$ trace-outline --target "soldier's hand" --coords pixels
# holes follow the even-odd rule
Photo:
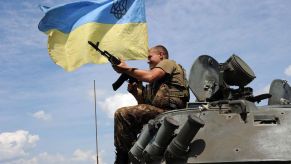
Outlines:
[[[113,69],[118,73],[124,73],[127,69],[128,71],[129,67],[122,58],[121,60],[120,58],[121,63],[117,65],[112,65]]]
[[[143,86],[141,81],[136,82],[130,83],[128,85],[128,91],[134,96],[138,103],[138,104],[142,104],[144,103],[143,90]]]
[[[134,95],[137,95],[138,92],[137,87],[137,83],[135,82],[133,83],[128,83],[128,89],[127,87],[128,92]]]

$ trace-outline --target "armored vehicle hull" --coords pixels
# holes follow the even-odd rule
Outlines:
[[[240,113],[229,111],[230,107],[227,105],[220,107],[210,107],[204,110],[198,107],[193,108],[189,107],[187,109],[171,111],[161,114],[156,120],[162,122],[164,117],[171,117],[178,121],[182,126],[187,119],[188,115],[194,115],[201,118],[205,123],[204,127],[200,129],[191,142],[189,148],[186,161],[182,159],[176,161],[175,163],[220,163],[263,162],[275,162],[290,163],[291,159],[291,105],[282,105],[270,106],[256,107],[254,103],[249,102],[245,102],[248,112],[245,120],[243,120]],[[179,134],[179,128],[176,133]]]
[[[152,163],[156,164],[161,163],[175,164],[196,163],[291,163],[291,88],[286,81],[277,79],[272,82],[269,93],[254,96],[252,88],[245,86],[251,82],[256,76],[249,66],[240,58],[234,54],[224,63],[219,63],[213,58],[207,55],[202,55],[196,60],[192,66],[189,79],[189,86],[191,90],[196,97],[196,102],[188,103],[186,108],[169,111],[161,114],[145,125],[138,139],[129,152],[132,163]],[[257,106],[256,102],[258,103],[264,99],[268,99],[268,105],[264,106]]]

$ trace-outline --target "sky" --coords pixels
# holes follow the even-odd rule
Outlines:
[[[113,115],[115,110],[120,107],[135,104],[135,100],[126,90],[126,84],[115,93],[110,86],[118,77],[109,64],[94,65],[90,64],[85,65],[73,72],[67,72],[52,62],[47,51],[47,36],[39,31],[37,27],[44,13],[39,10],[38,5],[54,6],[75,1],[65,0],[2,0],[0,8],[0,96],[0,163],[7,164],[81,164],[96,163],[96,151],[94,109],[94,79],[96,86],[96,93],[99,164],[111,164],[114,160],[113,131]],[[248,85],[254,89],[254,95],[268,92],[272,80],[277,79],[291,80],[291,1],[285,0],[266,0],[262,1],[244,0],[146,0],[146,17],[147,21],[150,47],[159,44],[166,46],[171,58],[184,66],[188,74],[195,59],[200,55],[206,54],[215,58],[218,62],[223,63],[233,54],[239,55],[252,69],[257,77]],[[129,65],[143,69],[148,69],[146,61],[129,61]],[[196,97],[192,95],[190,101],[194,101]]]

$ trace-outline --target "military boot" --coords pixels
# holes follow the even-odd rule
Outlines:
[[[128,153],[124,151],[118,150],[116,152],[116,158],[114,164],[129,164],[129,162]]]

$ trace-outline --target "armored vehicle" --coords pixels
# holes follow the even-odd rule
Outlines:
[[[129,155],[132,163],[166,163],[173,164],[196,163],[291,163],[291,89],[289,85],[286,81],[277,79],[272,82],[269,93],[254,96],[252,88],[246,86],[256,77],[252,69],[237,55],[232,55],[225,63],[218,63],[213,57],[206,55],[202,55],[196,59],[191,69],[189,79],[189,86],[191,90],[196,97],[196,101],[188,103],[187,108],[169,111],[159,115],[154,119],[149,121],[144,127],[138,139],[130,150]],[[269,102],[264,106],[259,106],[256,104],[265,99]]]

